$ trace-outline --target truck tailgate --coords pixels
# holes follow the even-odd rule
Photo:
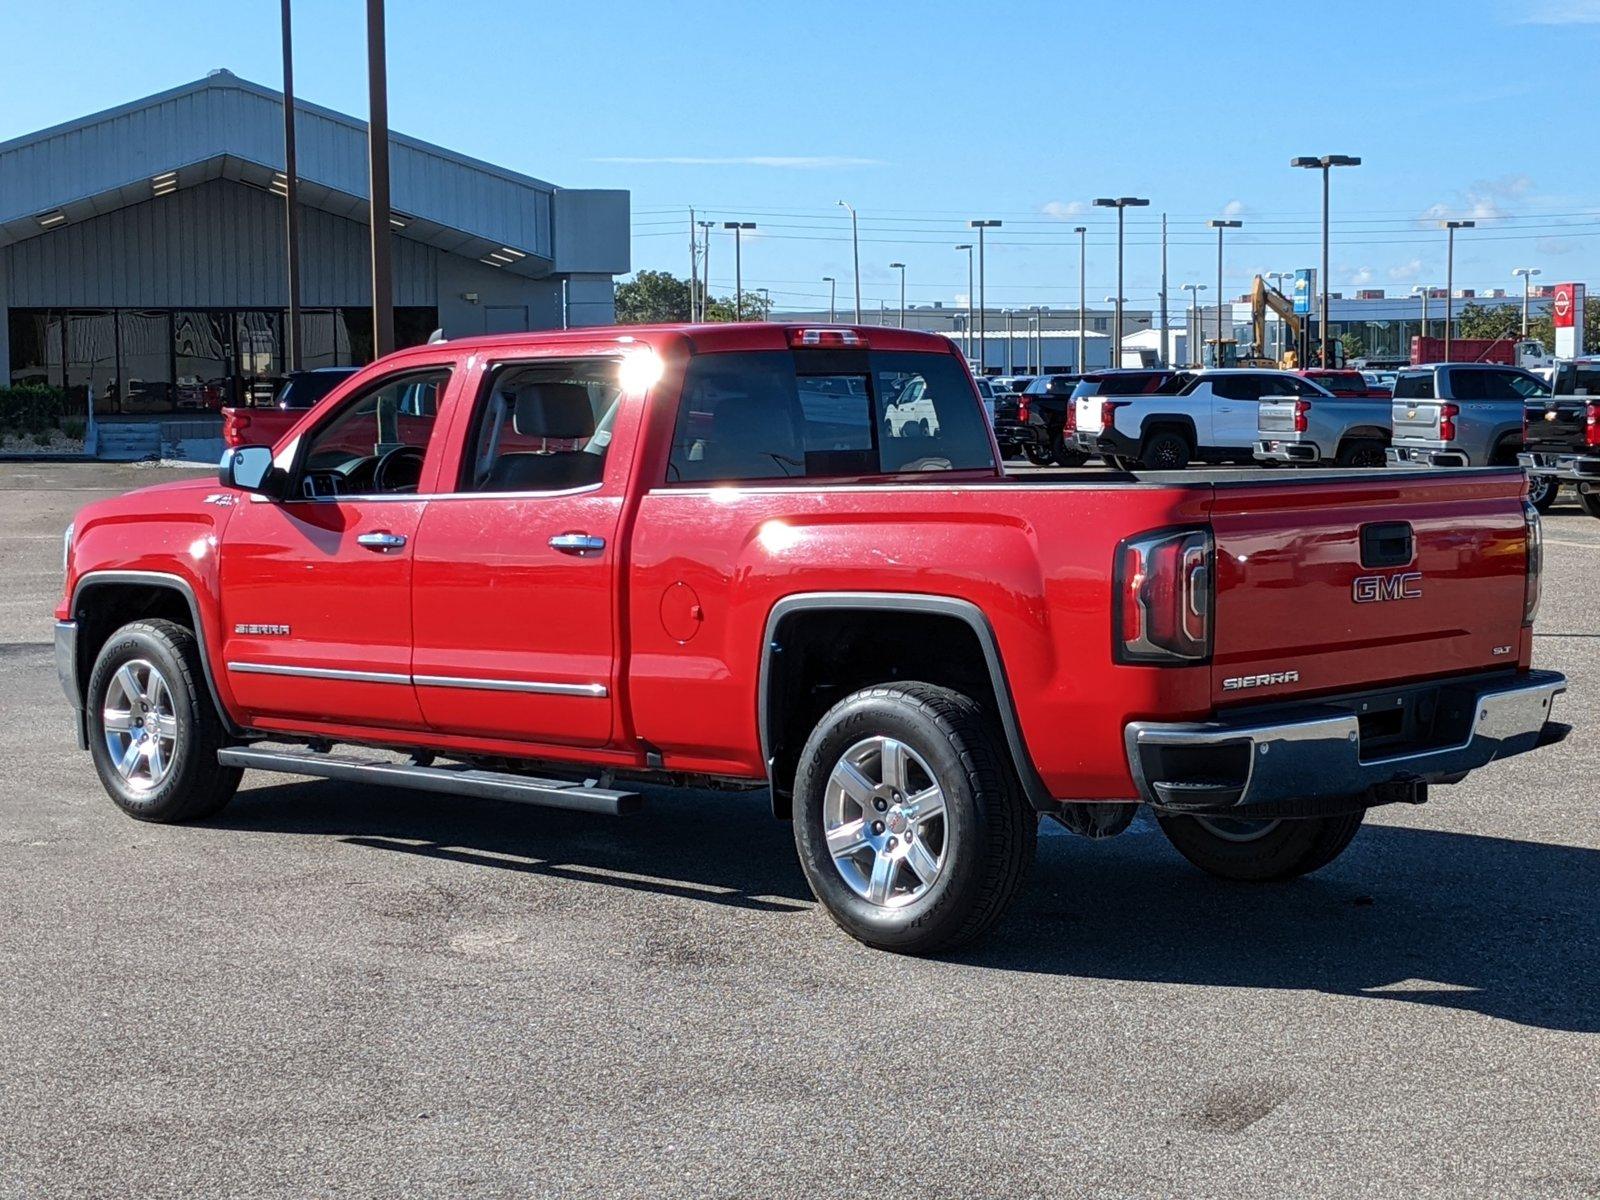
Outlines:
[[[1525,481],[1517,470],[1383,473],[1323,482],[1315,476],[1216,488],[1212,515],[1217,569],[1212,689],[1216,703],[1244,703],[1381,687],[1389,683],[1516,666],[1521,652],[1527,539],[1522,502]]]
[[[1295,431],[1295,400],[1261,402],[1258,411],[1258,430],[1263,433],[1291,433]]]
[[[1547,400],[1531,402],[1526,409],[1526,435],[1523,449],[1535,452],[1582,452],[1585,447],[1587,408],[1587,399],[1572,397],[1555,397]]]
[[[1070,402],[1074,411],[1075,429],[1086,433],[1098,433],[1102,431],[1101,409],[1102,401],[1099,395],[1076,398]]]
[[[1401,400],[1392,403],[1393,438],[1397,439],[1410,438],[1429,440],[1437,440],[1440,435],[1441,402],[1436,400]]]

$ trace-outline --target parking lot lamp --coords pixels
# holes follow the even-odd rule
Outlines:
[[[1236,219],[1230,220],[1214,219],[1207,222],[1208,226],[1217,230],[1217,290],[1218,294],[1217,335],[1218,348],[1217,355],[1217,365],[1221,365],[1223,336],[1223,309],[1222,305],[1223,287],[1223,247],[1224,231],[1229,228],[1242,228],[1242,222]]]
[[[969,220],[968,227],[978,229],[977,253],[978,277],[978,305],[977,322],[978,356],[981,374],[986,363],[986,320],[987,316],[986,293],[985,229],[1001,227],[1002,221],[995,219],[984,220]]]
[[[1322,276],[1321,333],[1321,365],[1325,368],[1331,365],[1329,347],[1329,174],[1331,167],[1352,167],[1361,165],[1360,157],[1344,155],[1324,155],[1319,157],[1311,156],[1299,156],[1291,159],[1290,167],[1322,170],[1322,247],[1321,270]]]
[[[1079,290],[1080,294],[1078,310],[1078,341],[1077,370],[1080,374],[1086,370],[1085,361],[1086,335],[1085,328],[1086,302],[1086,226],[1077,226],[1073,231],[1080,237]]]
[[[1515,268],[1512,272],[1513,277],[1521,277],[1523,281],[1523,295],[1521,329],[1521,335],[1523,339],[1527,339],[1529,332],[1529,287],[1532,277],[1542,273],[1540,269],[1534,268]]]
[[[1430,285],[1414,285],[1411,290],[1411,295],[1420,296],[1422,301],[1421,324],[1421,337],[1426,338],[1429,332],[1429,300],[1432,289]]]
[[[754,222],[723,222],[723,228],[733,231],[735,237],[736,271],[735,320],[743,321],[742,262],[742,231],[756,229]]]
[[[840,199],[837,205],[845,208],[850,213],[853,251],[854,297],[855,323],[859,325],[862,319],[858,224],[857,213],[853,206]]]
[[[1189,357],[1191,366],[1200,366],[1200,361],[1196,349],[1196,333],[1199,329],[1200,316],[1198,292],[1206,290],[1206,285],[1191,283],[1181,285],[1181,290],[1189,290],[1192,296],[1191,309],[1191,318],[1189,322]]]
[[[1274,320],[1271,340],[1273,344],[1265,348],[1274,360],[1281,362],[1283,349],[1282,345],[1285,331],[1281,317],[1274,311],[1273,314]],[[1266,278],[1272,282],[1275,289],[1281,294],[1283,293],[1282,283],[1286,280],[1292,280],[1293,272],[1268,272]]]
[[[1146,198],[1124,196],[1115,198],[1098,198],[1093,201],[1095,206],[1115,208],[1117,212],[1117,282],[1112,359],[1110,364],[1113,368],[1121,366],[1121,353],[1120,348],[1123,326],[1124,261],[1124,208],[1149,206],[1150,201]]]
[[[972,340],[974,305],[974,244],[956,245],[955,250],[966,252],[968,259],[968,273],[967,310],[964,328],[964,339],[967,359],[972,359]]]
[[[822,281],[830,284],[829,322],[832,323],[836,322],[836,297],[837,281],[835,277],[830,276],[822,277]]]
[[[1452,328],[1453,316],[1453,249],[1455,230],[1460,229],[1475,228],[1475,220],[1448,220],[1439,223],[1447,230],[1447,261],[1446,314],[1444,334],[1444,361],[1448,363],[1451,359]]]
[[[702,276],[698,298],[698,306],[696,320],[703,321],[707,320],[707,311],[710,288],[709,258],[712,240],[711,235],[716,223],[708,220],[697,222],[703,231],[702,268]]]
[[[897,269],[900,273],[900,285],[899,324],[902,329],[906,328],[906,265],[902,262],[893,262],[889,264],[891,269]]]

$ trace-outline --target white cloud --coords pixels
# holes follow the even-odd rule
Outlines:
[[[750,166],[772,168],[812,170],[886,165],[885,160],[847,156],[756,156],[705,157],[701,156],[607,156],[595,158],[589,161],[604,163],[642,165],[710,166]]]
[[[1600,24],[1600,0],[1532,0],[1517,23],[1526,24],[1560,26],[1587,24]]]
[[[1375,274],[1371,266],[1363,266],[1350,273],[1350,280],[1352,284],[1360,286],[1372,283],[1375,278]]]
[[[1533,182],[1527,175],[1517,174],[1491,179],[1475,181],[1464,190],[1457,201],[1435,203],[1424,210],[1423,219],[1429,221],[1452,219],[1490,220],[1508,215],[1505,205],[1526,199],[1533,190]]]
[[[1223,207],[1223,217],[1232,218],[1240,216],[1247,211],[1246,205],[1241,200],[1235,199],[1230,201]]]
[[[1043,215],[1058,220],[1066,220],[1083,216],[1088,212],[1089,206],[1081,201],[1067,201],[1053,200],[1043,205],[1040,210]]]
[[[1405,263],[1399,264],[1388,269],[1387,274],[1391,281],[1408,283],[1418,281],[1423,271],[1423,264],[1420,258],[1414,257]]]

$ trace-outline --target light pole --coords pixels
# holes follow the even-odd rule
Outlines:
[[[1189,323],[1189,357],[1191,366],[1199,366],[1200,362],[1196,352],[1196,339],[1195,334],[1199,327],[1200,316],[1198,292],[1206,290],[1206,285],[1191,283],[1182,284],[1180,290],[1188,290],[1192,293],[1191,314],[1191,319]]]
[[[1086,341],[1085,323],[1086,315],[1086,276],[1085,272],[1086,254],[1086,226],[1074,227],[1074,232],[1079,236],[1080,250],[1078,325],[1078,337],[1077,372],[1081,374],[1086,371],[1085,359]]]
[[[1285,331],[1281,317],[1274,310],[1273,314],[1274,320],[1272,341],[1273,345],[1268,349],[1273,359],[1281,364],[1283,353],[1283,348],[1282,344]],[[1293,272],[1268,272],[1266,278],[1273,281],[1274,289],[1283,294],[1282,282],[1293,279]]]
[[[1110,365],[1115,368],[1121,366],[1121,354],[1120,347],[1123,324],[1123,303],[1122,298],[1124,290],[1123,264],[1124,260],[1124,211],[1126,207],[1141,207],[1150,205],[1149,199],[1125,196],[1116,198],[1098,198],[1093,201],[1095,206],[1116,208],[1117,212],[1117,282],[1112,361]]]
[[[1013,343],[1014,334],[1013,329],[1013,310],[1008,308],[1004,312],[1006,327],[1006,350],[1005,355],[1006,373],[1009,377],[1014,374]]]
[[[1429,325],[1429,301],[1431,290],[1431,285],[1416,285],[1410,290],[1413,296],[1420,295],[1422,302],[1421,325],[1421,337],[1425,339],[1428,337]]]
[[[1024,373],[1033,375],[1042,374],[1042,369],[1035,369],[1035,360],[1037,356],[1037,348],[1039,324],[1039,317],[1035,315],[1028,315],[1026,366]]]
[[[1229,228],[1242,228],[1242,222],[1238,220],[1213,219],[1208,222],[1208,226],[1217,230],[1217,287],[1218,297],[1216,366],[1222,366],[1223,344],[1223,249],[1224,231]]]
[[[900,273],[900,282],[899,325],[902,329],[906,328],[906,265],[902,262],[893,262],[889,264],[891,269],[898,269]]]
[[[1344,155],[1326,155],[1319,157],[1301,156],[1291,159],[1290,165],[1295,168],[1318,169],[1322,170],[1322,245],[1321,364],[1325,368],[1331,366],[1329,351],[1329,176],[1331,167],[1352,167],[1361,165],[1360,157]]]
[[[1453,318],[1453,254],[1454,234],[1457,229],[1475,228],[1475,220],[1448,220],[1440,223],[1447,231],[1447,262],[1446,311],[1444,338],[1444,361],[1448,363],[1451,359],[1452,324]]]
[[[830,284],[829,323],[836,323],[836,297],[837,281],[835,277],[829,276],[827,277],[822,277],[822,281]]]
[[[703,232],[703,248],[701,289],[698,301],[698,320],[705,321],[707,317],[710,283],[709,257],[712,239],[712,232],[715,227],[715,221],[706,220],[697,222]]]
[[[855,323],[859,325],[862,321],[858,225],[856,209],[845,201],[839,200],[837,205],[846,208],[850,215],[852,236],[853,258]]]
[[[964,337],[966,349],[966,356],[970,361],[972,354],[974,299],[974,244],[962,244],[955,247],[956,251],[965,251],[968,259],[968,296],[966,320],[964,330]]]
[[[1536,268],[1517,268],[1512,271],[1513,277],[1521,277],[1523,281],[1523,296],[1521,330],[1521,335],[1524,340],[1528,337],[1529,329],[1529,288],[1531,277],[1541,274],[1541,270]]]
[[[281,36],[282,40],[286,225],[286,252],[285,265],[288,300],[285,340],[287,366],[292,372],[301,370],[303,357],[300,298],[300,255],[298,180],[292,41],[291,0],[281,0]]]
[[[969,220],[968,227],[978,229],[978,326],[977,330],[978,346],[979,373],[982,373],[986,363],[986,321],[987,317],[986,294],[985,229],[1001,227],[1002,221],[995,219]]]
[[[736,278],[735,321],[743,321],[742,262],[742,231],[756,229],[754,222],[723,222],[723,228],[734,232],[736,256]]]
[[[368,147],[370,252],[374,358],[380,358],[394,351],[394,322],[389,142],[384,0],[367,0],[368,85],[369,91]]]
[[[1037,374],[1043,374],[1043,350],[1044,315],[1048,310],[1037,306],[1033,306],[1035,330],[1035,354]]]

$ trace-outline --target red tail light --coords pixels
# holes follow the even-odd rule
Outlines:
[[[1308,425],[1308,414],[1311,408],[1311,401],[1297,400],[1294,404],[1293,420],[1295,433],[1307,433]]]
[[[1018,414],[1017,418],[1020,423],[1028,423],[1030,412],[1029,402],[1026,395],[1020,395],[1018,402]]]
[[[223,436],[226,445],[233,446],[243,444],[245,432],[251,423],[248,415],[236,409],[230,409],[224,411]]]
[[[1209,530],[1180,530],[1140,535],[1123,541],[1118,547],[1114,573],[1117,622],[1114,647],[1115,661],[1127,664],[1189,665],[1207,660],[1211,652],[1213,595],[1213,542]]]
[[[1440,405],[1440,415],[1439,436],[1442,441],[1453,441],[1457,435],[1455,419],[1460,413],[1459,405],[1447,402]]]
[[[1064,431],[1067,433],[1072,433],[1076,431],[1076,403],[1069,398],[1066,405],[1064,420]]]
[[[1101,405],[1101,426],[1103,430],[1114,430],[1115,411],[1119,408],[1124,406],[1129,402],[1105,400]]]
[[[1586,402],[1585,409],[1585,444],[1589,447],[1600,447],[1600,402]]]

